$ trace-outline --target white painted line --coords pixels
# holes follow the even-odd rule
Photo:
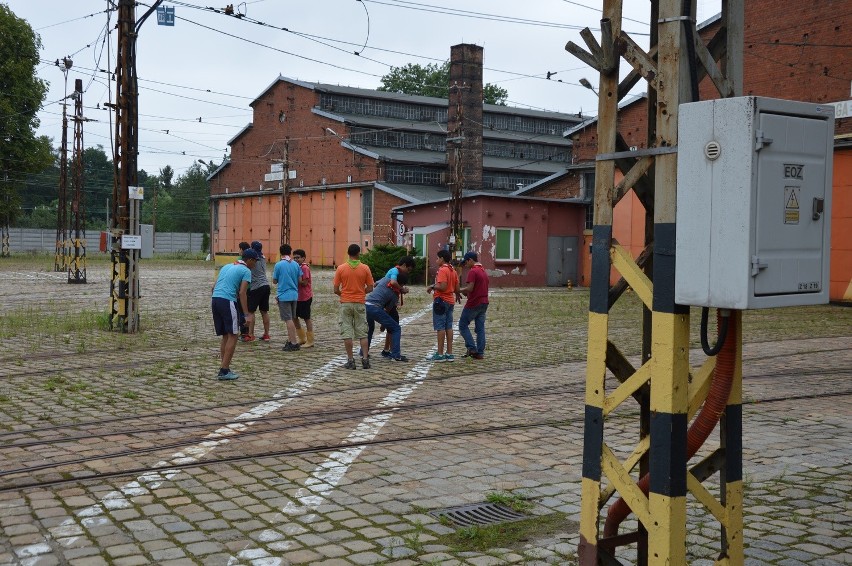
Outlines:
[[[219,446],[230,441],[229,437],[245,430],[259,419],[279,409],[331,374],[335,370],[343,366],[347,360],[345,355],[340,355],[285,389],[272,396],[277,399],[265,402],[235,417],[234,421],[208,434],[202,442],[174,454],[171,458],[156,463],[153,467],[162,468],[178,464],[189,464],[198,461]],[[108,522],[103,516],[106,510],[127,508],[133,506],[127,498],[149,494],[150,490],[158,488],[163,482],[171,479],[182,470],[176,469],[166,469],[147,473],[122,486],[118,490],[107,493],[99,502],[76,512],[74,516],[47,530],[51,537],[65,547],[71,547],[83,534],[77,522],[78,517],[82,526],[87,529]],[[20,558],[39,556],[50,553],[52,549],[46,541],[41,541],[14,549],[15,554]],[[406,325],[430,311],[430,306],[400,320],[400,326]],[[379,344],[385,333],[378,333],[372,343]],[[274,566],[281,562],[263,562],[264,565]],[[254,553],[253,549],[244,552]]]

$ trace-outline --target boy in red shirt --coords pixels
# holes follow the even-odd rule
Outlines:
[[[435,283],[427,287],[427,292],[433,293],[434,300],[433,305],[433,326],[437,334],[437,351],[430,359],[435,362],[454,361],[454,356],[452,352],[453,334],[453,311],[456,299],[459,294],[459,279],[457,273],[451,264],[451,253],[446,250],[440,250],[437,254],[438,269],[436,276]],[[443,353],[446,341],[446,354]]]
[[[467,300],[459,320],[459,332],[465,341],[467,352],[464,356],[479,360],[483,359],[486,343],[485,326],[486,314],[488,306],[488,297],[489,279],[475,252],[467,252],[463,259],[463,266],[470,268],[468,272],[465,285],[460,288],[460,293],[467,296]],[[475,343],[468,327],[473,320],[475,327],[476,339]]]

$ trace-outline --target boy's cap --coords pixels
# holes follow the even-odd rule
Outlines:
[[[464,255],[463,260],[463,262],[470,260],[478,261],[478,255],[474,252],[468,252]]]
[[[253,249],[246,249],[242,254],[242,258],[244,261],[249,260],[255,260],[259,259],[259,256],[257,252]]]

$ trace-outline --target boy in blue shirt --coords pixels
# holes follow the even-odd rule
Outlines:
[[[273,272],[273,284],[277,284],[277,299],[280,317],[286,324],[288,336],[288,341],[281,350],[285,351],[296,351],[300,349],[297,337],[295,324],[298,296],[298,290],[302,274],[301,265],[291,258],[292,248],[289,244],[283,244],[280,248],[281,260],[276,263]]]
[[[247,304],[247,290],[251,281],[251,270],[256,264],[258,257],[257,253],[251,249],[246,249],[242,255],[242,259],[235,263],[223,266],[220,271],[212,290],[211,307],[216,335],[221,336],[220,353],[221,365],[217,378],[224,381],[235,380],[240,376],[229,369],[230,363],[234,353],[240,329],[240,318],[238,309]],[[253,321],[253,315],[249,312],[243,311],[246,321]]]

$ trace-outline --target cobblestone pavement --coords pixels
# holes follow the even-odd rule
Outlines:
[[[403,351],[412,361],[398,364],[373,355],[373,370],[344,370],[328,271],[316,272],[317,348],[283,353],[283,323],[272,318],[273,343],[239,344],[233,366],[242,376],[232,384],[215,381],[217,342],[212,335],[207,306],[212,269],[157,261],[143,268],[142,333],[131,337],[101,330],[109,290],[103,263],[90,268],[87,286],[67,286],[62,276],[22,263],[0,270],[0,540],[0,564],[51,565],[146,564],[185,565],[574,564],[578,535],[587,293],[560,289],[494,290],[488,317],[489,347],[485,361],[428,362],[435,344],[425,292],[413,291],[404,310]],[[747,314],[744,353],[744,415],[745,531],[747,564],[826,565],[852,564],[852,384],[852,309],[826,306],[796,313]],[[476,532],[465,538],[429,512],[512,493],[532,502],[527,530],[518,539],[507,535],[476,549]],[[689,498],[688,563],[711,564],[718,551],[719,525]],[[633,448],[638,415],[630,408],[608,421],[608,442],[623,455]],[[614,313],[610,333],[627,344],[641,314]],[[628,547],[618,558],[630,564],[636,553]],[[25,307],[20,296],[41,298]],[[457,356],[464,344],[456,338]]]

